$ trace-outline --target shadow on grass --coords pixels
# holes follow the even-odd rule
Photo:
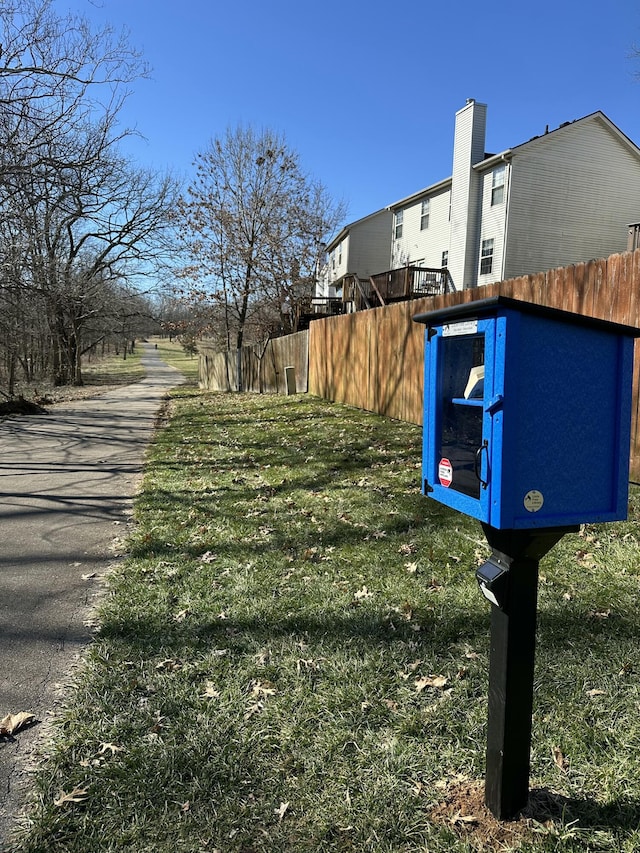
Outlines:
[[[169,622],[164,613],[146,614],[143,620],[123,616],[106,619],[100,629],[100,638],[126,643],[132,655],[137,651],[145,655],[187,648],[204,650],[225,646],[231,654],[246,654],[279,638],[304,638],[307,645],[321,644],[324,649],[369,646],[377,648],[397,642],[412,642],[413,654],[420,655],[420,649],[435,646],[446,649],[451,643],[466,643],[473,645],[479,638],[486,642],[489,618],[482,612],[457,614],[446,620],[438,619],[434,614],[421,614],[420,631],[416,634],[415,627],[400,621],[396,624],[386,614],[352,608],[343,613],[290,613],[264,612],[250,617],[192,620],[188,617],[180,622]]]
[[[640,798],[617,798],[605,804],[601,804],[590,798],[581,799],[568,797],[546,788],[533,788],[530,793],[528,804],[522,815],[541,823],[551,821],[555,824],[591,832],[606,830],[628,835],[630,827],[640,827]]]

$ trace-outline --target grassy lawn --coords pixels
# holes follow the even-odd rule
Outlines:
[[[86,384],[113,384],[140,381],[144,376],[145,372],[139,361],[143,352],[142,346],[138,344],[133,353],[128,354],[125,360],[122,355],[111,354],[105,358],[86,363],[83,367],[83,374]],[[186,353],[180,341],[175,339],[170,342],[168,338],[153,336],[148,339],[148,343],[154,344],[161,359],[179,370],[192,382],[196,382],[198,377],[198,356]]]
[[[125,359],[121,353],[117,355],[113,353],[101,358],[84,361],[82,371],[84,383],[88,386],[110,384],[127,384],[139,381],[144,377],[145,372],[140,363],[142,349],[138,346],[133,353],[128,353]]]
[[[125,359],[121,353],[117,355],[112,353],[103,358],[86,361],[83,366],[83,378],[87,386],[100,385],[126,384],[136,382],[144,378],[145,371],[141,364],[141,357],[143,353],[142,346],[139,342],[133,353],[128,353]],[[149,343],[155,344],[159,355],[162,360],[181,371],[190,382],[197,382],[198,374],[198,356],[186,353],[179,340],[168,341],[170,339],[154,336],[148,339]]]
[[[565,851],[637,851],[640,847],[640,710],[638,643],[640,631],[640,493],[633,491],[629,522],[585,529],[566,538],[542,561],[531,784],[535,794],[530,814],[504,826],[482,814],[490,607],[478,591],[473,569],[487,552],[480,525],[419,495],[420,429],[313,398],[207,394],[183,388],[175,393],[168,422],[151,449],[128,556],[109,576],[97,635],[46,762],[37,775],[36,805],[15,853],[129,851],[211,853],[320,853],[327,851],[434,853],[480,850]]]
[[[149,340],[156,345],[161,359],[167,363],[181,371],[190,382],[196,383],[198,378],[198,356],[186,353],[181,343],[177,340],[169,341],[168,338],[153,337]]]

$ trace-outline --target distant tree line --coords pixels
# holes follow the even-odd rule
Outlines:
[[[0,3],[0,390],[12,396],[17,381],[49,376],[55,384],[82,383],[82,355],[106,342],[122,342],[149,331],[152,311],[140,285],[141,276],[153,277],[167,252],[179,187],[173,179],[133,165],[119,152],[122,139],[132,131],[119,127],[118,117],[133,81],[148,73],[139,55],[109,28],[93,31],[82,17],[57,15],[50,0],[21,0]]]

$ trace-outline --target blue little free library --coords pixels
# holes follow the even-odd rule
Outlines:
[[[638,329],[505,297],[499,296],[418,315],[413,319],[426,325],[425,341],[424,426],[422,486],[426,495],[498,529],[545,528],[626,519],[627,507],[634,338],[640,334]]]
[[[575,532],[580,524],[621,520],[627,517],[634,341],[639,329],[499,296],[417,315],[415,321],[426,324],[422,481],[425,495],[479,520],[492,550],[490,558],[475,570],[481,593],[492,603],[489,673],[485,802],[497,819],[513,819],[527,804],[532,730],[537,593],[539,560],[568,532]]]

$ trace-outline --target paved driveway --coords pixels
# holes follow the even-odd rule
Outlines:
[[[183,375],[160,360],[152,344],[144,344],[143,364],[148,372],[144,380],[92,399],[54,406],[48,415],[10,418],[0,421],[0,720],[8,713],[33,712],[39,722],[45,720],[90,634],[89,622],[100,576],[114,559],[114,543],[125,534],[133,497],[140,477],[145,449],[153,431],[155,418],[166,390],[183,382]],[[11,818],[20,807],[28,781],[24,769],[41,727],[37,725],[8,741],[0,741],[0,850]]]

